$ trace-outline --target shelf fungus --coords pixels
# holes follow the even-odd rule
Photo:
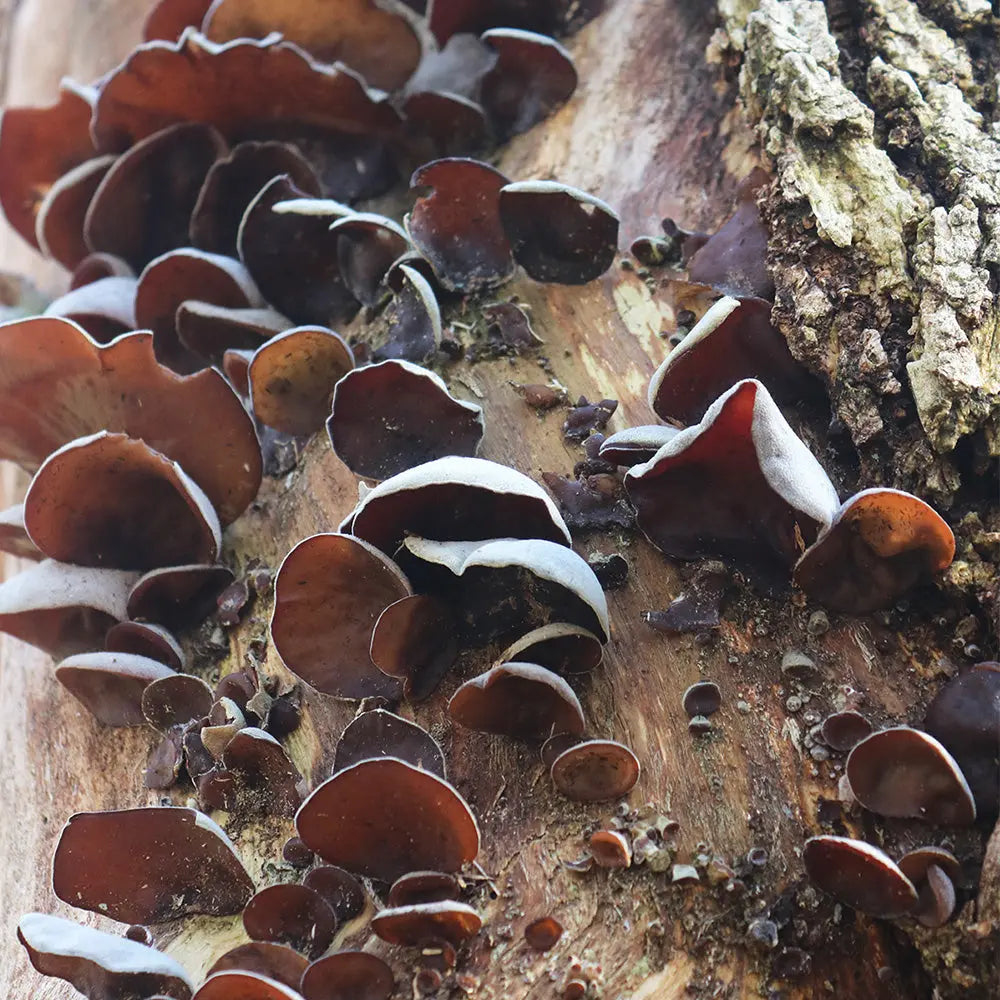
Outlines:
[[[346,728],[337,743],[333,769],[334,774],[363,761],[387,757],[397,758],[411,765],[433,773],[443,779],[447,777],[445,759],[442,749],[435,739],[419,725],[382,708],[360,713]]]
[[[333,911],[339,923],[343,923],[360,915],[365,909],[368,897],[365,888],[359,880],[341,867],[330,865],[321,865],[311,869],[304,878],[303,884],[318,893],[326,901]]]
[[[574,743],[557,755],[551,763],[550,775],[558,791],[573,801],[586,802],[604,801],[624,797],[635,786],[640,773],[640,764],[634,753],[626,745],[610,740],[588,740]]]
[[[208,817],[193,809],[177,807],[151,807],[73,815],[61,831],[53,862],[53,889],[59,898],[75,907],[91,910],[124,923],[152,924],[194,913],[221,915],[240,912],[253,893],[253,884],[227,835]]]
[[[387,907],[402,907],[457,899],[460,892],[459,880],[453,874],[431,871],[414,871],[406,874],[397,879],[390,888],[386,901]]]
[[[523,635],[508,646],[498,657],[498,663],[518,661],[536,664],[561,675],[569,675],[589,673],[601,663],[603,656],[603,643],[595,634],[579,626],[564,622],[552,622],[533,629]]]
[[[409,263],[401,263],[409,257],[405,255],[387,271],[386,282],[392,292],[392,297],[386,312],[388,327],[386,337],[371,355],[375,361],[398,359],[421,363],[433,356],[440,347],[443,335],[440,310],[435,293],[428,279],[411,257]]]
[[[106,343],[136,327],[135,304],[137,280],[130,276],[109,276],[71,290],[50,302],[44,311],[43,316],[66,319],[80,325],[97,343]]]
[[[174,670],[162,663],[145,656],[124,653],[92,652],[79,654],[64,659],[56,668],[56,679],[102,723],[113,727],[142,725],[145,721],[142,706],[142,697],[145,687],[152,682],[174,675]]]
[[[181,645],[173,635],[161,626],[146,622],[126,621],[112,626],[105,635],[105,651],[141,655],[162,662],[174,670],[183,671],[186,665],[186,655]]]
[[[421,464],[448,456],[475,456],[485,431],[482,406],[455,398],[437,374],[406,361],[386,361],[378,364],[360,367],[348,373],[336,384],[327,429],[335,454],[357,475],[376,480],[384,480]]]
[[[309,966],[309,960],[290,947],[269,941],[255,940],[231,949],[217,959],[207,971],[206,980],[219,972],[232,971],[252,972],[278,982],[292,989],[297,989],[304,973]]]
[[[236,970],[230,970],[217,973],[206,979],[194,995],[192,1000],[303,1000],[302,995],[296,990],[268,977],[255,972]]]
[[[414,947],[418,947],[430,941],[444,940],[453,945],[457,945],[477,934],[482,927],[482,920],[476,911],[466,904],[453,900],[445,900],[385,908],[372,918],[371,928],[378,937],[392,944]]]
[[[151,570],[136,580],[127,596],[127,617],[131,619],[151,621],[170,629],[180,629],[200,622],[216,608],[216,598],[234,579],[232,571],[226,566],[203,564],[189,564]]]
[[[392,264],[411,248],[404,229],[391,218],[372,213],[355,213],[336,219],[330,226],[330,233],[338,236],[337,253],[341,276],[350,293],[365,306],[374,307],[385,297],[384,280]]]
[[[327,950],[336,931],[337,921],[332,909],[319,893],[300,884],[286,883],[268,886],[257,892],[247,903],[243,910],[242,921],[247,934],[253,941],[285,944],[314,960]]]
[[[387,963],[376,955],[364,951],[348,950],[323,957],[312,963],[303,975],[300,988],[304,1000],[388,1000],[395,990],[395,980],[391,969]]]

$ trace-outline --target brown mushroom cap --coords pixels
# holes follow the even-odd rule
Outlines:
[[[105,344],[124,333],[135,328],[135,298],[137,283],[133,277],[102,278],[70,291],[49,303],[42,315],[46,317],[66,319],[80,325],[96,342]]]
[[[209,499],[181,467],[142,442],[122,434],[102,432],[67,443],[49,456],[35,475],[25,498],[25,528],[40,550],[52,559],[79,565],[142,571],[162,566],[214,561],[221,545],[221,527]]]
[[[448,90],[421,89],[413,91],[411,82],[410,91],[401,108],[411,140],[426,154],[420,158],[426,159],[459,156],[480,150],[487,144],[488,127],[484,111],[478,103],[466,97]]]
[[[910,913],[917,904],[916,888],[884,852],[864,842],[837,836],[818,836],[807,839],[803,851],[803,861],[806,872],[813,884],[845,905],[872,915],[891,919]]]
[[[374,624],[385,607],[410,593],[409,583],[395,564],[366,541],[348,535],[319,533],[298,543],[283,560],[275,579],[275,600],[271,623],[272,640],[286,667],[321,692],[347,698],[360,698],[378,695],[392,698],[398,694],[400,684],[379,671],[371,661],[369,651]]]
[[[641,425],[616,432],[608,437],[600,444],[599,457],[604,460],[615,464],[629,467],[648,461],[679,432],[678,428],[667,425]]]
[[[628,838],[620,831],[604,829],[595,831],[589,839],[589,848],[594,860],[601,868],[627,868],[631,866],[632,860],[632,850]]]
[[[114,255],[98,252],[87,255],[75,268],[70,282],[70,289],[73,290],[107,277],[122,277],[135,278],[135,273],[127,262]]]
[[[500,285],[512,277],[516,266],[499,216],[499,193],[509,179],[487,164],[467,158],[446,158],[423,165],[411,177],[410,188],[429,187],[432,193],[417,199],[405,221],[407,230],[414,245],[430,262],[441,285],[449,290],[469,292]]]
[[[505,185],[499,193],[499,211],[503,226],[516,260],[535,281],[577,285],[595,280],[611,266],[617,251],[619,216],[604,201],[578,189],[552,181],[525,181]]]
[[[111,253],[125,260],[139,272],[154,258],[188,243],[188,224],[206,176],[213,163],[226,152],[226,143],[215,128],[193,121],[173,125],[149,135],[134,145],[115,162],[96,190],[87,210],[84,231],[87,245],[91,250]]]
[[[318,893],[302,885],[290,883],[272,885],[257,892],[247,903],[242,915],[244,928],[252,940],[285,944],[315,959],[328,948],[336,929],[336,919],[331,908]]]
[[[340,237],[338,245],[338,258],[341,274],[348,289],[363,305],[374,306],[385,296],[384,279],[391,265],[411,247],[404,229],[389,217],[371,213],[357,213],[342,217],[331,224],[330,231]]]
[[[404,255],[387,274],[386,283],[393,291],[393,297],[386,311],[388,326],[386,339],[372,354],[374,361],[397,359],[421,362],[432,356],[441,345],[442,331],[440,311],[434,291],[429,281],[413,263],[403,264],[409,255]]]
[[[126,618],[126,598],[136,578],[135,574],[119,571],[70,566],[46,560],[0,583],[0,630],[45,651],[56,658],[99,648],[109,627]]]
[[[585,718],[580,702],[565,680],[548,670],[533,663],[509,662],[495,667],[461,685],[449,701],[448,712],[453,721],[474,730],[508,736],[527,741],[548,739],[554,733],[565,732],[581,736],[585,728]]]
[[[56,260],[70,271],[89,255],[90,249],[84,239],[84,219],[89,205],[99,185],[115,161],[112,155],[87,160],[62,175],[49,189],[37,210],[36,225],[36,237],[39,248],[44,255]]]
[[[172,629],[181,628],[202,621],[216,606],[216,596],[234,580],[232,571],[223,566],[193,564],[153,570],[145,574],[135,583],[127,597],[127,614],[128,618],[154,621]]]
[[[427,731],[415,723],[382,709],[375,709],[360,714],[346,727],[337,745],[333,774],[366,760],[388,757],[402,760],[413,766],[432,772],[443,779],[447,778],[444,754],[440,746]]]
[[[94,108],[92,131],[100,151],[117,151],[173,123],[195,120],[216,126],[228,137],[265,137],[270,128],[308,123],[310,127],[355,135],[387,135],[397,130],[399,118],[385,99],[373,96],[358,77],[344,68],[318,66],[299,48],[273,35],[260,41],[244,39],[218,46],[197,32],[187,29],[176,43],[153,41],[139,46],[104,80]]]
[[[955,539],[950,527],[928,504],[911,494],[888,488],[867,489],[848,499],[836,512],[830,524],[800,558],[795,568],[795,581],[809,596],[829,609],[854,614],[863,614],[889,606],[914,585],[946,569],[955,557]]]
[[[226,744],[222,754],[222,766],[236,781],[235,792],[236,804],[245,810],[280,816],[292,817],[302,801],[298,788],[302,778],[281,743],[271,735],[260,728],[249,726],[239,729]]]
[[[524,132],[545,118],[568,100],[576,89],[578,78],[571,56],[566,49],[551,37],[513,28],[495,28],[485,32],[480,39],[497,52],[497,60],[493,67],[483,78],[480,89],[481,101],[495,130],[502,139]]]
[[[352,533],[387,553],[394,553],[408,533],[434,540],[460,540],[502,537],[548,539],[568,546],[570,542],[569,532],[548,494],[527,476],[507,467],[480,459],[464,457],[445,457],[408,470],[382,482],[365,495],[354,514]]]
[[[342,63],[361,74],[371,86],[391,91],[401,88],[420,62],[422,44],[409,18],[402,15],[400,5],[394,10],[388,5],[368,0],[300,0],[282,3],[271,0],[215,0],[205,17],[203,28],[207,37],[216,43],[248,38],[263,38],[276,31],[323,63]]]
[[[391,968],[380,958],[370,953],[359,951],[343,951],[320,959],[309,966],[302,978],[300,988],[304,1000],[388,1000],[396,987]]]
[[[212,0],[156,0],[143,25],[142,37],[144,41],[157,40],[174,41],[180,36],[185,28],[200,26]]]
[[[24,527],[24,504],[17,504],[0,512],[0,550],[22,558],[38,561],[43,558],[42,554],[31,540]]]
[[[741,379],[754,378],[766,384],[772,396],[783,403],[797,399],[810,387],[805,371],[792,358],[785,339],[770,323],[771,303],[754,298],[739,300],[725,296],[714,304],[671,352],[650,380],[648,398],[651,408],[662,418],[690,425],[701,419],[710,403]]]
[[[824,720],[822,730],[823,740],[832,748],[842,752],[851,750],[857,743],[871,734],[873,728],[869,720],[859,712],[851,710],[831,714]]]
[[[631,468],[625,477],[625,487],[638,512],[638,524],[653,544],[667,555],[688,559],[704,556],[721,556],[735,559],[764,575],[783,579],[804,545],[811,543],[832,518],[838,502],[833,485],[813,455],[791,429],[761,382],[745,379],[712,403],[701,422],[678,433],[648,462]]]
[[[926,713],[924,728],[945,746],[961,767],[976,800],[977,812],[985,817],[996,816],[1000,808],[1000,732],[997,721],[1000,716],[1000,671],[991,668],[989,664],[981,664],[953,678],[943,685],[929,705]]]
[[[154,728],[164,733],[175,726],[184,725],[207,716],[212,709],[213,699],[212,689],[200,678],[184,674],[173,674],[150,682],[143,691],[141,701],[142,712],[147,722]]]
[[[97,1000],[157,994],[180,1000],[189,1000],[194,989],[193,981],[183,967],[173,959],[155,949],[120,936],[107,933],[54,916],[29,912],[18,921],[17,935],[35,969],[41,974],[67,980],[77,991]]]
[[[370,655],[373,663],[384,673],[404,680],[404,696],[415,701],[423,700],[431,694],[457,657],[458,647],[454,616],[447,603],[431,595],[414,594],[403,598],[390,605],[381,613],[372,632]]]
[[[144,656],[121,653],[95,652],[78,654],[62,661],[56,669],[56,679],[103,724],[116,727],[142,725],[145,721],[142,709],[142,693],[147,684],[174,674],[170,667]]]
[[[234,970],[217,973],[211,976],[199,987],[192,1000],[304,1000],[299,992],[279,982],[255,972]]]
[[[532,921],[525,927],[524,935],[529,946],[539,951],[548,951],[557,944],[563,933],[563,926],[553,916],[543,916]]]
[[[476,911],[466,904],[452,900],[444,900],[383,909],[371,919],[371,928],[378,937],[392,944],[417,947],[430,940],[443,940],[455,945],[476,935],[482,927],[482,920]]]
[[[556,788],[572,801],[589,802],[603,801],[624,796],[633,788],[640,774],[640,764],[634,753],[623,744],[608,740],[592,740],[575,744],[561,753],[552,763],[550,773]]]
[[[253,884],[225,833],[210,818],[192,809],[176,807],[150,807],[116,811],[74,814],[62,829],[53,860],[53,888],[58,897],[71,905],[99,913],[125,923],[152,924],[194,913],[221,915],[239,912],[253,893]]]
[[[297,988],[309,963],[308,959],[288,946],[269,941],[255,940],[250,943],[237,946],[224,954],[207,970],[206,979],[220,972],[235,970],[253,972],[278,982],[293,989]]]
[[[951,877],[939,866],[931,864],[927,870],[922,884],[918,887],[919,901],[913,916],[925,927],[936,928],[947,922],[955,911],[956,903],[956,891]]]
[[[689,718],[696,716],[709,716],[720,710],[722,699],[721,692],[717,684],[712,681],[701,681],[690,685],[683,694],[683,708]]]
[[[456,899],[460,891],[458,879],[452,874],[429,871],[419,871],[405,874],[396,880],[390,888],[385,904],[391,908]]]
[[[908,878],[918,887],[926,878],[928,870],[932,865],[936,866],[947,874],[950,879],[957,880],[961,873],[961,866],[957,858],[951,852],[944,848],[933,846],[925,846],[908,851],[898,860],[898,866],[903,873]]]
[[[291,320],[271,308],[235,309],[194,300],[186,300],[178,306],[175,315],[175,325],[177,338],[182,346],[200,357],[216,363],[221,359],[223,370],[240,395],[249,395],[249,387],[244,391],[246,372],[254,350],[272,337],[294,326]],[[224,358],[231,352],[240,355],[247,353],[243,365],[244,375],[238,387]]]
[[[145,622],[125,621],[113,626],[107,632],[104,645],[106,651],[111,652],[134,654],[160,661],[174,670],[183,670],[186,664],[186,657],[183,649],[172,634],[160,626]]]
[[[177,463],[206,493],[224,525],[229,523],[245,509],[257,493],[261,477],[261,452],[251,419],[221,373],[210,369],[182,378],[156,362],[150,333],[124,335],[105,346],[97,345],[76,323],[54,318],[35,318],[0,325],[0,455],[32,471],[59,447],[76,438],[99,431],[120,432],[139,439]],[[39,397],[48,400],[44,408],[37,405]]]
[[[337,866],[329,865],[322,865],[314,868],[306,874],[303,884],[323,897],[332,909],[339,923],[345,922],[358,916],[366,908],[367,894],[361,882],[347,871]]]
[[[578,626],[563,622],[554,622],[531,630],[506,648],[498,658],[499,663],[515,661],[534,663],[558,674],[573,674],[588,673],[599,665],[603,657],[603,644],[596,635]]]
[[[365,761],[339,772],[315,789],[295,816],[299,836],[323,859],[369,877],[390,881],[414,869],[454,871],[475,858],[479,847],[478,823],[466,803],[450,784],[433,774],[391,757]]]
[[[53,104],[43,107],[7,107],[0,121],[0,205],[10,225],[31,245],[37,248],[36,231],[36,216],[40,205],[50,187],[69,170],[94,156],[95,152],[89,128],[96,91],[65,78],[60,85],[59,99]]]
[[[847,759],[846,772],[854,797],[866,808],[882,816],[919,818],[940,825],[969,825],[976,819],[976,808],[972,794],[958,764],[938,741],[927,734],[904,725],[876,732],[855,745]]]
[[[406,361],[391,360],[377,364],[364,366],[347,373],[336,385],[327,428],[335,454],[357,475],[378,480],[384,480],[423,463],[448,456],[474,456],[478,450],[484,431],[482,406],[460,400],[451,395],[442,379],[435,373]]]
[[[286,175],[298,191],[309,197],[320,197],[321,187],[315,173],[307,160],[294,146],[277,141],[257,142],[239,143],[227,156],[216,160],[207,173],[191,215],[189,229],[191,243],[201,249],[215,253],[236,256],[238,231],[247,208],[261,190],[276,176]]]
[[[321,327],[299,327],[281,332],[257,349],[249,365],[248,376],[253,412],[262,423],[286,433],[305,436],[321,428],[330,411],[330,402],[337,386],[350,374],[354,366],[354,356],[349,346],[337,333]]]

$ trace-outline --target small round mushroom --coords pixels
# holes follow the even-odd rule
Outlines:
[[[343,951],[322,958],[312,963],[303,975],[299,989],[304,1000],[389,1000],[396,986],[391,968],[378,956],[362,951]]]
[[[318,893],[302,885],[290,883],[272,885],[258,891],[245,906],[242,916],[244,928],[252,940],[286,944],[313,959],[322,954],[332,941],[336,928],[336,919],[331,908]]]
[[[323,859],[369,877],[390,881],[416,869],[455,871],[476,857],[479,846],[479,829],[471,810],[454,788],[438,776],[392,757],[363,761],[341,771],[316,788],[298,811],[296,825],[299,836]]]
[[[421,159],[429,159],[464,155],[481,149],[487,144],[488,130],[485,114],[481,106],[467,97],[445,90],[422,89],[408,94],[401,108],[410,135],[424,153]]]
[[[229,970],[214,974],[204,981],[191,1000],[302,1000],[299,992],[275,980],[255,972],[239,970]]]
[[[506,648],[498,658],[499,662],[525,662],[534,663],[560,675],[589,673],[599,665],[603,657],[603,644],[597,636],[581,627],[563,622],[553,622],[531,630]]]
[[[918,887],[925,879],[929,868],[933,865],[939,868],[953,880],[957,880],[961,873],[961,866],[957,858],[947,849],[935,846],[925,846],[910,850],[899,859],[898,866],[903,873]]]
[[[595,831],[589,839],[589,849],[594,860],[601,868],[627,868],[631,866],[632,860],[632,849],[628,838],[620,831],[603,829]]]
[[[406,874],[397,879],[390,888],[385,905],[392,908],[457,899],[460,891],[459,882],[455,876],[447,873],[430,871],[419,871]]]
[[[803,851],[803,861],[806,872],[813,884],[845,905],[872,915],[889,919],[909,914],[917,906],[917,892],[913,884],[884,852],[864,842],[837,836],[818,836],[807,839]]]
[[[611,267],[617,248],[619,217],[604,201],[578,189],[552,181],[527,181],[508,184],[501,189],[499,196],[500,217],[515,259],[535,281],[577,285],[593,281]]]
[[[178,1000],[189,1000],[195,985],[184,968],[172,958],[146,945],[53,916],[29,912],[18,921],[17,935],[35,969],[41,974],[66,980],[77,990],[89,997],[102,998],[161,995]]]
[[[553,917],[549,915],[532,920],[525,928],[524,936],[529,946],[538,951],[548,951],[558,942],[563,933],[563,926]]]
[[[585,727],[583,710],[578,699],[564,679],[544,668],[532,663],[506,662],[466,682],[454,694],[448,703],[448,713],[452,720],[468,728],[528,741],[546,739],[555,733],[565,732],[582,737]]]
[[[59,898],[75,907],[90,910],[125,923],[153,924],[194,913],[225,915],[239,912],[253,893],[253,883],[225,833],[208,817],[192,809],[176,807],[151,807],[126,810],[75,814],[65,823],[53,858],[53,889]]]
[[[937,865],[931,864],[927,870],[922,884],[918,886],[919,900],[914,916],[924,926],[931,928],[940,927],[950,919],[956,908],[956,894],[954,885],[948,874]]]
[[[279,741],[263,730],[256,727],[247,726],[239,729],[225,744],[221,757],[223,767],[233,778],[236,784],[235,792],[237,806],[242,804],[246,810],[281,816],[292,817],[302,801],[298,788],[302,778]],[[202,729],[202,737],[204,742],[206,730]]]
[[[216,960],[206,973],[206,979],[220,972],[235,970],[252,972],[278,982],[292,989],[297,989],[303,975],[309,964],[308,959],[286,945],[262,940],[255,940],[250,943],[236,946]]]
[[[132,619],[152,621],[171,629],[180,629],[201,621],[216,608],[216,598],[234,579],[233,572],[224,566],[193,564],[153,570],[137,580],[128,595],[127,616]]]
[[[550,773],[556,788],[572,801],[587,802],[604,801],[623,797],[635,786],[640,773],[640,764],[634,753],[623,744],[608,740],[591,740],[575,744],[553,760]]]
[[[335,454],[357,475],[376,480],[383,480],[428,461],[451,455],[476,455],[484,432],[483,407],[453,397],[438,374],[406,361],[391,360],[349,371],[336,385],[327,429]]]
[[[74,655],[64,660],[56,667],[56,679],[104,725],[115,727],[142,725],[145,720],[142,709],[142,697],[145,687],[152,682],[175,675],[173,670],[164,664],[144,656],[123,653],[95,652]]]
[[[710,716],[719,710],[722,701],[721,692],[717,684],[711,681],[703,681],[690,685],[683,694],[683,708],[690,719],[696,716]]]
[[[172,634],[160,626],[151,623],[129,621],[119,623],[110,628],[105,637],[105,650],[109,652],[127,653],[144,656],[162,662],[174,670],[180,671],[185,668],[186,658],[183,649]]]
[[[166,732],[175,726],[182,726],[207,716],[212,708],[213,698],[212,689],[200,678],[183,674],[173,674],[148,683],[142,693],[141,704],[144,717],[151,726],[161,732]]]
[[[445,900],[383,909],[371,919],[371,928],[378,937],[392,944],[417,947],[431,940],[444,940],[455,946],[476,935],[482,926],[482,919],[472,907],[454,900]]]
[[[668,425],[643,425],[625,429],[609,436],[600,444],[599,458],[617,465],[631,467],[648,461],[679,432],[678,428]]]
[[[862,806],[882,816],[919,818],[935,824],[961,826],[972,824],[976,817],[975,801],[958,764],[941,743],[927,734],[904,725],[877,732],[856,743],[847,760],[846,772],[853,794]]]
[[[444,754],[436,740],[419,725],[383,709],[361,712],[346,728],[337,744],[333,773],[337,773],[362,761],[385,757],[399,758],[412,765],[434,773],[443,779],[447,777]]]
[[[848,710],[831,714],[824,721],[822,727],[822,736],[827,745],[835,750],[843,752],[849,751],[858,743],[870,735],[873,727],[867,718],[859,712],[852,710]]]
[[[331,865],[323,865],[312,869],[304,878],[303,884],[316,892],[324,898],[333,911],[339,924],[357,917],[365,909],[367,894],[361,882],[348,872],[340,867]]]
[[[270,632],[276,649],[289,670],[322,692],[352,699],[374,696],[398,698],[399,682],[376,669],[369,656],[372,632],[378,617],[388,605],[410,594],[409,583],[395,564],[365,540],[342,534],[316,534],[298,543],[284,559],[275,578],[275,600]]]

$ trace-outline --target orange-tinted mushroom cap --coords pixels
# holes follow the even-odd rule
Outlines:
[[[56,667],[56,679],[104,725],[115,727],[140,725],[146,722],[142,711],[142,695],[146,686],[152,682],[173,675],[173,670],[165,664],[141,655],[105,652],[76,654],[64,660]]]
[[[198,989],[191,1000],[303,1000],[302,995],[297,991],[277,981],[255,972],[236,970],[230,970],[217,973],[208,978]]]
[[[110,155],[86,160],[63,175],[51,186],[39,206],[36,219],[36,237],[39,248],[43,254],[56,260],[69,270],[73,270],[91,251],[84,238],[84,222],[88,207],[99,185],[115,161],[115,157]]]
[[[803,554],[795,568],[794,580],[810,597],[832,610],[855,614],[863,614],[889,606],[915,585],[946,569],[955,557],[955,539],[950,527],[928,504],[911,494],[888,488],[863,490],[849,499],[837,510],[830,525]]]
[[[287,883],[268,886],[256,893],[247,904],[242,915],[244,928],[252,940],[285,944],[315,959],[328,948],[336,929],[336,919],[331,908],[319,894],[303,885]]]
[[[309,966],[301,980],[300,989],[305,1000],[389,1000],[396,986],[391,968],[378,956],[362,951],[343,951],[320,959]]]
[[[369,877],[390,881],[416,869],[455,871],[476,857],[479,847],[478,825],[466,802],[447,781],[401,760],[389,757],[361,762],[338,773],[316,788],[300,809],[295,819],[299,836],[323,859]]]
[[[372,918],[371,928],[378,937],[392,944],[416,947],[433,940],[443,940],[456,945],[476,935],[482,926],[482,919],[472,907],[454,900],[445,900],[435,902],[421,903],[384,909]]]
[[[309,963],[307,958],[286,945],[257,940],[246,944],[239,945],[229,950],[213,963],[206,974],[206,979],[218,973],[226,971],[242,971],[255,973],[276,981],[292,989],[297,988]]]
[[[639,762],[634,753],[623,744],[608,740],[591,740],[570,746],[554,760],[551,767],[551,777],[558,790],[570,800],[585,802],[603,801],[624,796],[634,787],[640,772]]]

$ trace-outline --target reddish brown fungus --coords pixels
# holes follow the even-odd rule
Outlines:
[[[295,884],[280,884],[267,887],[256,893],[243,910],[242,919],[245,930],[252,940],[286,944],[313,959],[324,952],[332,940],[336,927],[336,920],[332,910],[320,895],[304,886]]]
[[[199,988],[191,1000],[302,1000],[301,993],[276,981],[255,972],[236,970],[229,970],[212,975]]]
[[[582,802],[606,801],[624,796],[633,788],[639,777],[640,767],[638,760],[631,750],[623,744],[608,740],[590,740],[575,745],[563,751],[552,763],[550,773],[556,788],[569,799]]]
[[[249,943],[236,946],[216,960],[206,973],[206,979],[221,972],[234,970],[252,972],[278,982],[292,989],[297,989],[304,973],[309,965],[308,959],[288,946],[268,941],[253,941]]]
[[[606,829],[595,831],[591,836],[588,843],[591,854],[594,860],[601,868],[627,868],[631,866],[632,860],[632,850],[628,838],[620,831]]]
[[[447,873],[428,871],[407,873],[395,881],[390,888],[386,901],[387,906],[392,908],[457,899],[460,891],[459,882],[455,876]]]
[[[36,236],[39,248],[43,254],[56,260],[69,270],[73,270],[88,256],[90,249],[84,238],[84,218],[96,190],[115,161],[112,155],[88,160],[64,174],[50,188],[39,206],[36,221]]]
[[[304,1000],[388,1000],[395,988],[394,978],[390,967],[380,958],[370,953],[359,951],[343,951],[320,959],[309,966],[302,978],[300,988]]]
[[[603,657],[603,646],[599,638],[581,627],[562,622],[554,622],[531,630],[506,648],[498,658],[498,663],[516,661],[533,663],[559,674],[575,674],[588,673],[599,665]]]
[[[172,634],[160,626],[150,623],[128,621],[119,623],[110,628],[105,637],[105,647],[106,651],[133,654],[148,657],[162,662],[174,670],[184,670],[186,658],[183,649]]]
[[[323,865],[312,869],[305,877],[303,884],[323,897],[332,909],[339,922],[345,922],[360,915],[365,908],[367,897],[366,891],[360,881],[344,869],[331,865]]]
[[[127,601],[127,614],[129,618],[153,621],[173,630],[202,621],[216,606],[216,597],[233,579],[232,571],[223,566],[193,564],[154,570],[142,576],[132,588]]]
[[[390,267],[410,246],[405,231],[392,219],[372,213],[358,213],[342,217],[331,224],[330,233],[339,236],[338,258],[341,275],[351,294],[364,305],[375,306],[385,295],[384,279]]]
[[[97,343],[107,343],[136,326],[135,311],[136,280],[131,277],[109,277],[102,278],[71,291],[49,303],[42,315],[46,317],[59,317],[80,325]]]
[[[822,728],[822,736],[827,745],[836,750],[843,752],[851,750],[855,745],[872,733],[872,724],[860,713],[853,710],[847,710],[830,715],[824,720]]]
[[[62,661],[56,669],[56,679],[102,723],[112,727],[141,725],[145,720],[142,709],[142,693],[149,683],[173,675],[171,668],[149,657],[123,653],[95,652],[78,654]]]
[[[374,709],[360,714],[346,727],[337,745],[333,774],[362,761],[383,757],[399,758],[414,766],[429,771],[443,778],[447,777],[444,755],[438,743],[419,725],[383,709]]]
[[[558,942],[563,933],[563,926],[552,916],[545,916],[534,920],[525,927],[524,936],[529,946],[538,951],[548,951]]]
[[[445,900],[384,909],[372,918],[371,927],[375,934],[382,939],[393,944],[416,947],[433,940],[445,940],[454,946],[476,935],[482,926],[482,920],[471,906],[452,900]]]

